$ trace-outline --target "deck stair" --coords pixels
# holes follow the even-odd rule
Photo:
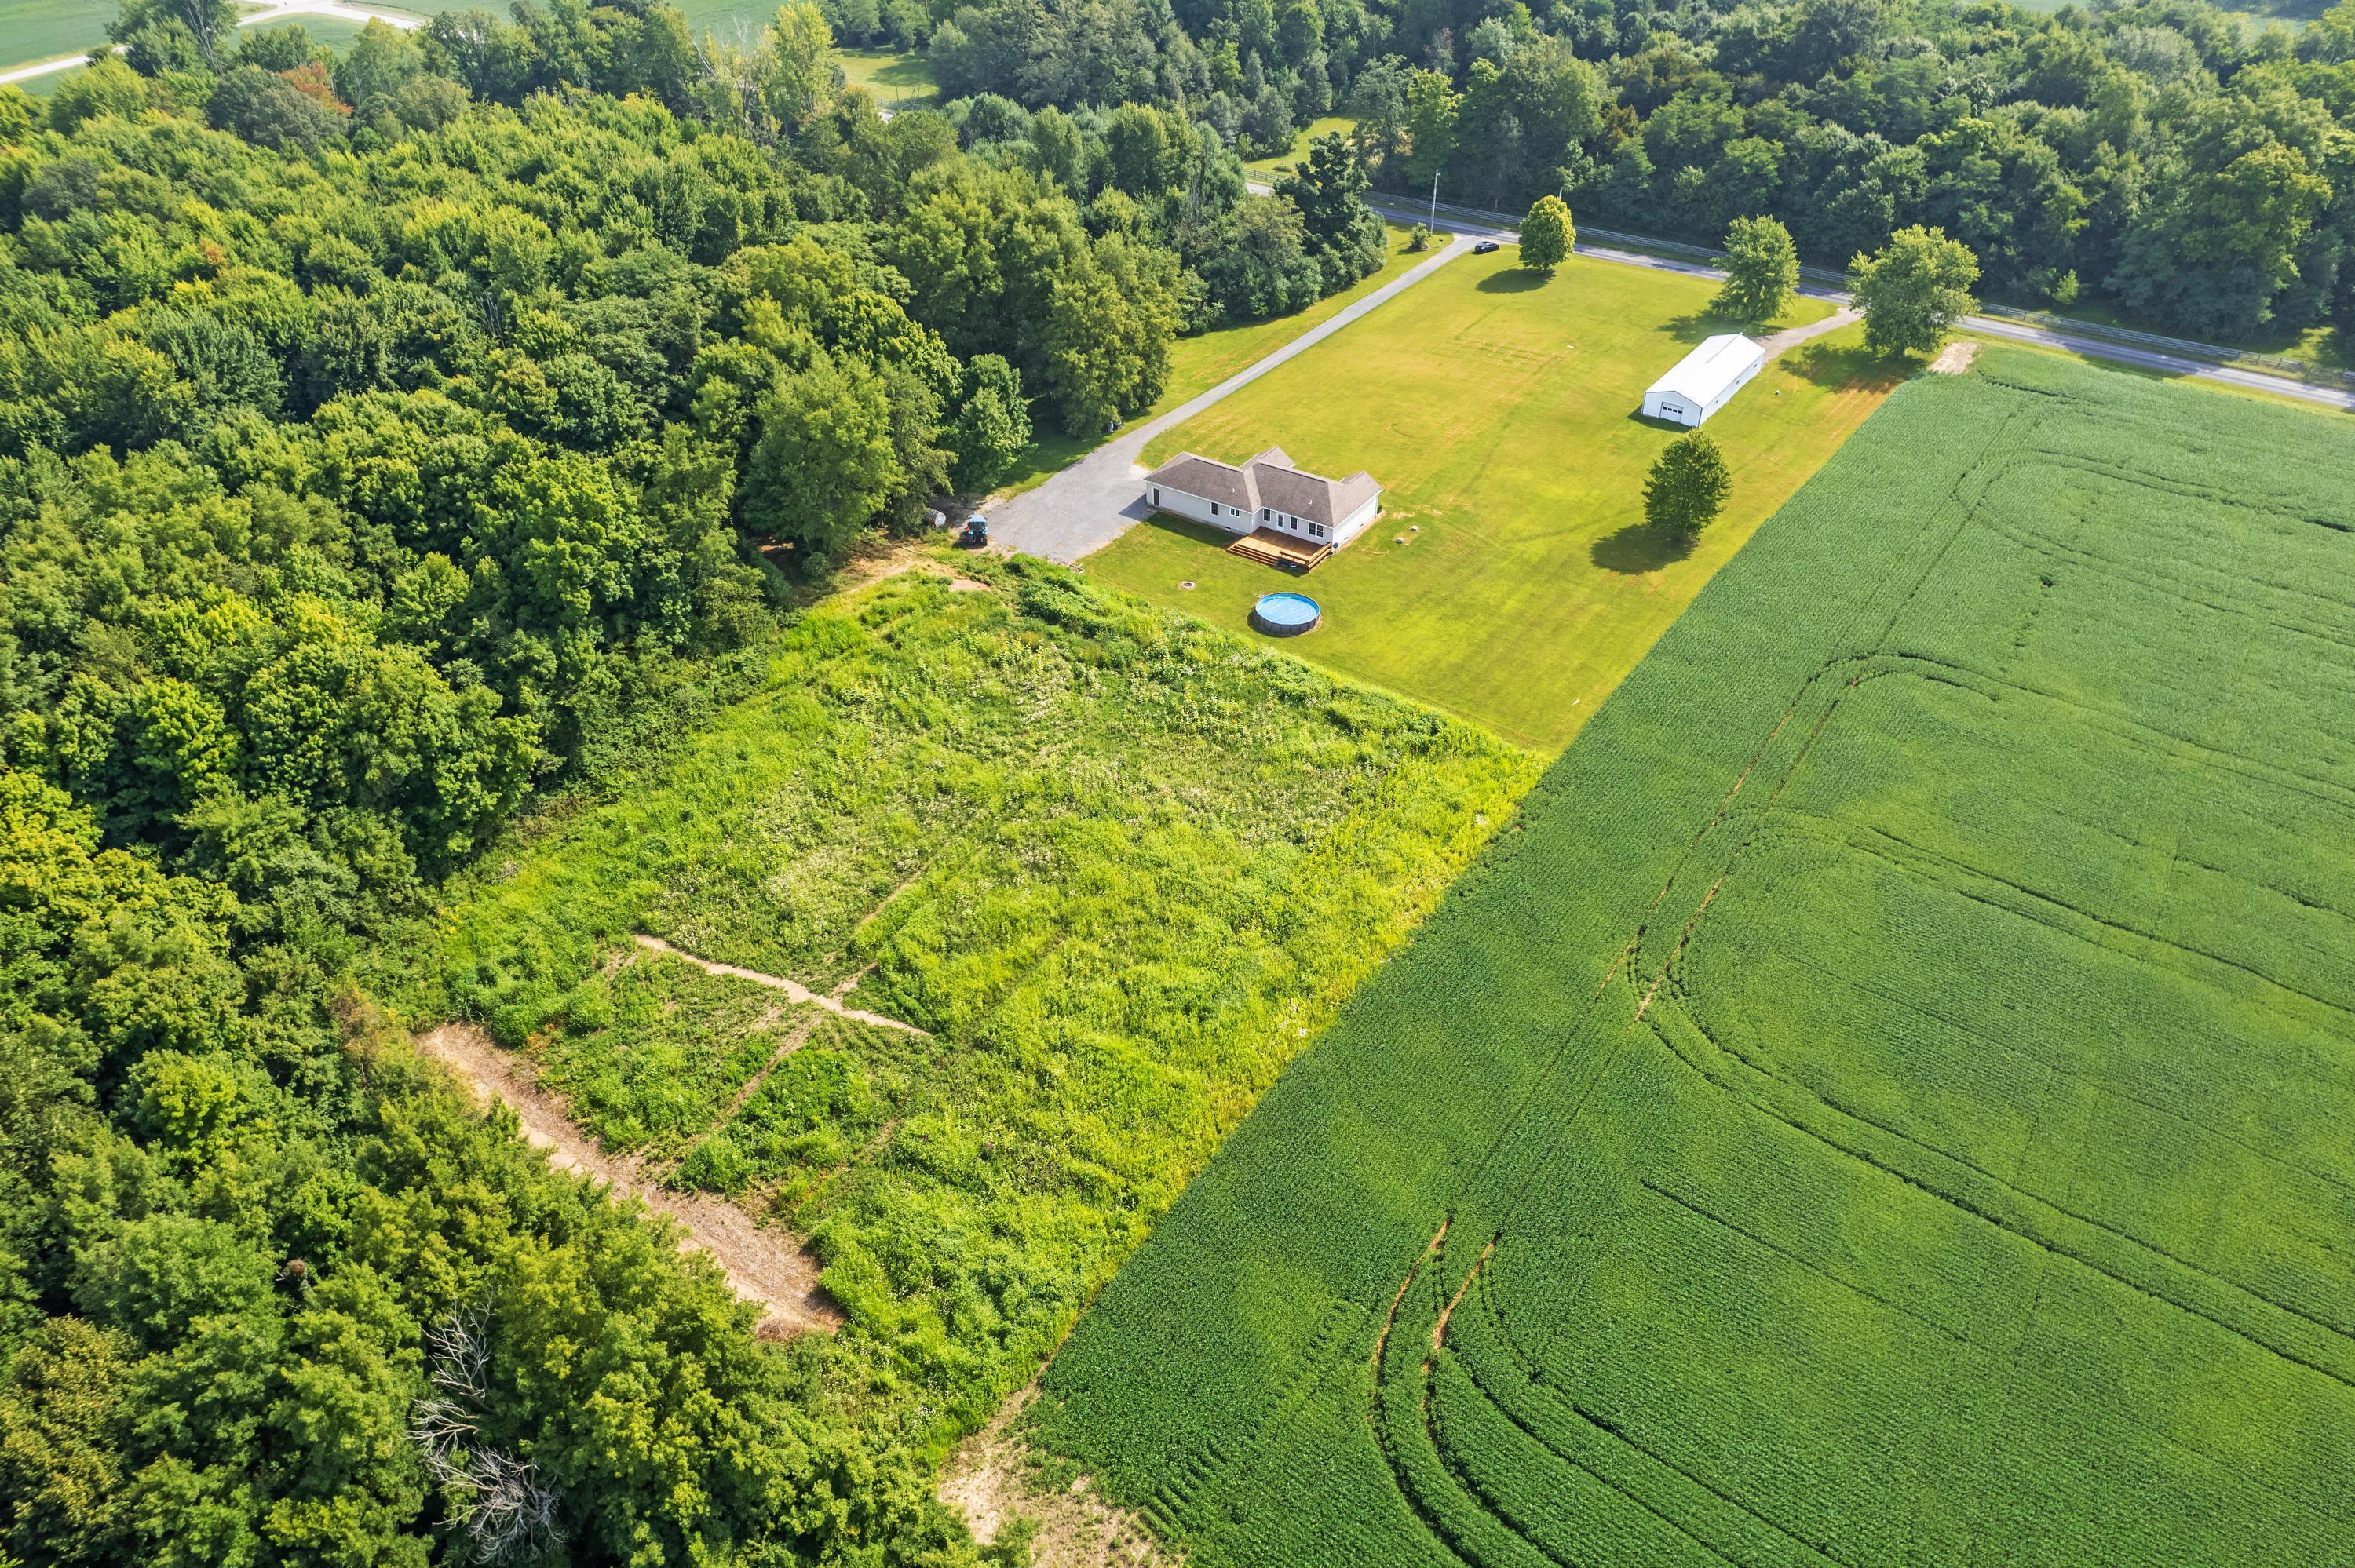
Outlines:
[[[1331,553],[1332,546],[1301,539],[1274,529],[1262,528],[1230,544],[1226,553],[1254,562],[1305,573]]]

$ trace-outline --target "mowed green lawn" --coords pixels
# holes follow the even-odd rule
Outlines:
[[[1286,646],[1305,659],[1470,716],[1521,745],[1560,749],[1704,583],[1876,407],[1896,376],[1863,353],[1856,326],[1802,346],[1768,366],[1707,428],[1727,454],[1735,486],[1724,516],[1681,558],[1641,524],[1644,476],[1676,430],[1636,418],[1643,390],[1705,335],[1733,328],[1704,314],[1714,286],[1705,281],[1619,264],[1575,259],[1549,281],[1519,267],[1511,248],[1453,262],[1369,316],[1155,442],[1146,460],[1157,463],[1182,449],[1232,461],[1278,444],[1302,467],[1340,477],[1365,468],[1385,485],[1384,512],[1371,529],[1300,580],[1222,553],[1229,535],[1166,519],[1139,526],[1084,563],[1102,580],[1235,627],[1259,593],[1296,587],[1324,606],[1325,625]],[[1820,321],[1828,307],[1802,300],[1786,322]]]
[[[1427,259],[1430,253],[1409,253],[1410,229],[1393,224],[1387,231],[1388,252],[1383,267],[1354,286],[1293,314],[1224,325],[1178,339],[1172,349],[1169,384],[1153,406],[1121,428],[1126,429],[1156,418],[1210,388]],[[1019,460],[1015,473],[999,487],[999,494],[1015,494],[1029,489],[1111,438],[1108,434],[1070,438],[1050,423],[1039,428]]]
[[[883,49],[844,48],[837,51],[837,60],[850,84],[866,89],[881,107],[931,106],[938,97],[937,84],[924,58],[919,54]]]
[[[105,42],[107,26],[119,10],[115,0],[0,0],[0,69],[36,62],[99,47]],[[42,79],[23,84],[29,89]]]
[[[0,0],[0,69],[96,48],[106,43],[106,28],[120,8],[111,0]],[[323,16],[294,16],[271,25],[271,31],[299,24],[314,42],[341,53],[357,37],[365,24]],[[406,0],[398,7],[370,0],[371,9],[427,16],[439,11],[468,8],[461,0]],[[57,70],[17,84],[28,92],[45,95],[70,73]]]
[[[2355,1152],[2346,1134],[2355,1066],[2355,424],[1998,348],[1971,374],[1908,384],[1707,588],[1540,783],[1488,857],[1264,1099],[1098,1301],[1047,1372],[1039,1405],[1048,1447],[1206,1568],[1547,1568],[1547,1564],[1887,1568],[2268,1568],[2355,1562]]]
[[[1286,153],[1249,162],[1244,165],[1252,179],[1272,183],[1277,175],[1305,157],[1310,141],[1319,135],[1337,132],[1347,138],[1354,130],[1358,121],[1351,116],[1326,116],[1313,122],[1295,134],[1293,148]]]

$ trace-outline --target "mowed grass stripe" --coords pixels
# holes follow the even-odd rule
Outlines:
[[[1702,279],[1574,259],[1548,281],[1519,267],[1509,250],[1457,260],[1362,321],[1154,442],[1148,462],[1187,449],[1234,461],[1277,444],[1309,470],[1342,476],[1365,468],[1385,485],[1384,513],[1370,530],[1317,567],[1302,586],[1325,607],[1324,625],[1292,646],[1303,658],[1466,715],[1522,744],[1550,752],[1565,745],[1710,577],[1872,411],[1895,381],[1887,366],[1864,356],[1856,327],[1804,344],[1770,365],[1706,427],[1727,454],[1735,487],[1724,515],[1685,556],[1642,525],[1644,478],[1676,430],[1636,418],[1643,391],[1701,338],[1737,326],[1706,314],[1714,286]],[[1090,574],[1156,601],[1240,627],[1253,599],[1284,583],[1273,570],[1222,555],[1224,534],[1167,521],[1138,527],[1086,561]],[[1783,325],[1820,321],[1829,307],[1801,300]]]
[[[1040,1437],[1124,1499],[1218,1441],[1253,1460],[1198,1479],[1170,1524],[1195,1563],[1614,1562],[2254,1564],[2355,1561],[2355,1154],[2342,1135],[2355,1074],[2355,429],[2343,421],[1996,351],[1975,375],[1906,387],[1704,593],[1549,775],[1485,862],[1244,1124],[1111,1287],[1050,1370]],[[1388,1329],[1313,1351],[1297,1327],[1338,1299]],[[1314,1355],[1347,1372],[1313,1407],[1272,1408]],[[1588,1506],[1601,1479],[1630,1506]]]

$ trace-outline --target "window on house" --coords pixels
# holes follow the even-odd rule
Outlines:
[[[1262,508],[1261,514],[1263,522],[1268,520],[1270,515],[1270,509],[1266,508]]]
[[[1152,503],[1156,506],[1161,505],[1161,493],[1157,486],[1151,491]]]

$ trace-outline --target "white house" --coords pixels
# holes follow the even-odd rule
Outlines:
[[[1189,452],[1182,453],[1146,477],[1146,501],[1154,508],[1209,524],[1248,538],[1259,534],[1275,535],[1263,543],[1280,546],[1280,553],[1295,563],[1341,546],[1365,529],[1379,513],[1381,487],[1364,471],[1338,482],[1298,470],[1280,448],[1271,448],[1236,467]]]
[[[1721,408],[1762,366],[1765,359],[1762,346],[1742,334],[1720,334],[1706,339],[1646,391],[1641,410],[1644,416],[1696,428]]]

